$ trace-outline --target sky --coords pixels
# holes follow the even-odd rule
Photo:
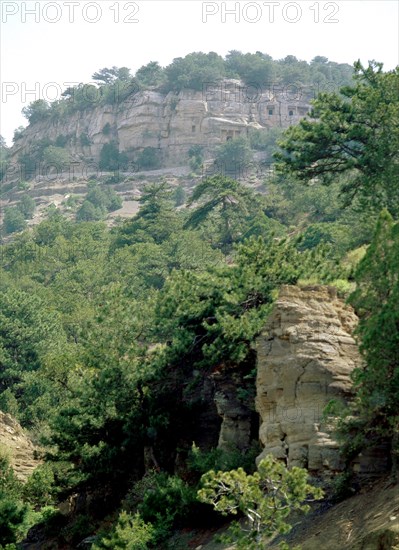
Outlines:
[[[133,2],[125,0],[34,0],[30,1],[0,0],[1,19],[0,66],[1,95],[0,102],[0,133],[11,146],[14,129],[27,123],[20,110],[36,99],[58,99],[62,91],[69,85],[91,81],[91,75],[99,69],[110,66],[129,67],[132,72],[151,61],[157,61],[163,66],[193,51],[214,51],[224,56],[231,50],[267,53],[277,60],[289,55],[308,61],[317,55],[325,56],[332,61],[351,64],[359,58],[364,64],[373,59],[383,62],[385,70],[391,70],[399,64],[399,0],[346,0],[333,2],[312,0],[284,1],[257,1],[145,0]]]

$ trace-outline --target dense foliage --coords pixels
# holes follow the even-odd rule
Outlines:
[[[355,64],[355,85],[341,88],[340,93],[321,93],[314,102],[311,116],[314,120],[304,119],[296,126],[291,127],[280,144],[284,151],[275,156],[281,163],[277,166],[286,173],[293,174],[300,180],[306,182],[316,179],[327,184],[337,180],[342,174],[347,176],[342,185],[342,191],[347,203],[357,202],[362,209],[373,209],[378,211],[385,207],[395,216],[399,216],[399,197],[398,190],[399,168],[399,105],[398,99],[399,69],[387,72],[382,72],[382,64],[372,62],[366,69],[359,62]]]
[[[357,286],[350,299],[360,317],[358,332],[361,343],[360,349],[364,359],[364,365],[353,373],[356,392],[356,399],[349,409],[343,412],[340,428],[344,443],[344,450],[347,460],[352,459],[361,449],[380,444],[388,444],[393,470],[396,476],[399,457],[399,411],[398,406],[399,384],[399,356],[398,352],[399,340],[399,224],[394,222],[388,212],[384,211],[379,217],[374,236],[366,253],[358,265],[355,274]]]
[[[3,250],[0,292],[2,303],[0,340],[1,384],[0,400],[2,409],[15,415],[48,446],[48,459],[53,466],[48,494],[65,495],[78,488],[81,492],[100,485],[120,499],[128,488],[128,479],[139,479],[146,470],[144,455],[149,451],[152,463],[166,472],[173,473],[178,447],[188,458],[198,415],[204,406],[194,388],[219,365],[241,365],[244,372],[251,373],[255,365],[251,342],[262,326],[280,283],[296,283],[300,277],[335,278],[335,258],[326,258],[327,249],[300,250],[298,241],[283,238],[286,227],[265,215],[263,198],[231,178],[218,176],[200,183],[184,209],[175,209],[175,193],[163,182],[144,187],[138,214],[110,230],[100,222],[73,223],[56,212],[28,232],[18,234]],[[149,512],[154,506],[148,502],[140,512],[145,525],[135,518],[136,507],[123,517],[114,537],[123,537],[128,525],[140,532],[153,523],[157,542],[184,516],[168,515],[158,520]],[[92,182],[86,200],[96,208],[110,208],[114,195],[111,187]],[[166,477],[164,492],[177,500],[186,492],[180,481],[168,482]],[[44,505],[48,498],[35,486],[36,501]]]

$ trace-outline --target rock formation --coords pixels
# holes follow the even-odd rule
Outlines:
[[[18,478],[22,481],[26,481],[29,476],[40,463],[35,456],[35,447],[27,436],[18,422],[10,415],[0,412],[0,450],[10,457],[10,464]]]
[[[246,394],[244,375],[239,369],[230,369],[226,370],[222,369],[213,373],[212,378],[214,385],[214,394],[213,398],[218,414],[222,420],[219,433],[218,448],[227,451],[234,449],[241,451],[245,451],[250,447],[253,436],[255,436],[254,425],[254,412],[251,407],[253,404],[253,396],[240,397],[239,389],[243,390]]]
[[[352,334],[358,320],[352,309],[339,299],[334,288],[323,286],[296,287],[283,286],[267,324],[257,340],[257,360],[258,364],[256,405],[261,417],[260,439],[264,449],[258,460],[269,453],[286,461],[287,465],[305,467],[315,474],[333,472],[341,469],[337,444],[332,438],[329,427],[323,417],[323,409],[330,400],[346,401],[351,393],[350,372],[361,363],[358,349]]]
[[[115,140],[119,145],[119,150],[127,153],[130,158],[134,158],[134,152],[150,146],[161,150],[163,166],[178,166],[188,162],[187,154],[191,146],[199,145],[212,152],[215,146],[237,136],[246,136],[250,128],[288,127],[307,114],[313,94],[308,91],[293,87],[278,89],[257,89],[247,87],[237,80],[225,80],[219,83],[205,83],[203,91],[185,90],[164,95],[155,91],[140,91],[112,105],[99,106],[83,111],[77,111],[64,117],[44,120],[29,126],[11,149],[12,162],[16,163],[20,154],[28,151],[39,140],[45,138],[55,141],[58,136],[65,136],[67,140],[65,147],[70,153],[74,162],[85,161],[85,171],[90,161],[92,172],[98,162],[102,145]],[[74,174],[78,177],[83,174],[77,164],[74,168]]]

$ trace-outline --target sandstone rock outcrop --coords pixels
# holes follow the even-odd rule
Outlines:
[[[187,155],[191,145],[200,145],[212,155],[215,146],[237,136],[246,136],[250,128],[287,127],[298,122],[309,110],[310,100],[314,97],[312,92],[292,87],[277,89],[254,89],[237,80],[226,80],[219,83],[205,83],[202,91],[184,90],[178,93],[172,92],[165,95],[152,90],[140,91],[112,105],[98,106],[82,111],[77,111],[65,117],[40,121],[28,127],[11,149],[11,162],[17,164],[19,155],[28,151],[39,140],[45,138],[55,141],[58,136],[66,136],[65,148],[69,151],[74,162],[84,161],[84,169],[77,164],[73,168],[74,175],[79,178],[85,170],[95,171],[103,144],[112,141],[118,142],[120,151],[126,152],[134,160],[134,152],[150,146],[161,150],[163,166],[179,166],[189,161]],[[36,167],[36,173],[40,172],[40,167]],[[92,161],[91,167],[86,165]]]
[[[35,456],[35,447],[18,422],[10,415],[0,411],[0,449],[10,457],[10,464],[18,478],[22,481],[26,481],[29,476],[40,463]]]
[[[335,288],[324,286],[309,286],[301,288],[287,285],[282,287],[267,324],[257,340],[257,359],[258,365],[256,406],[261,417],[260,438],[264,448],[259,460],[268,453],[285,460],[288,466],[306,467],[314,474],[333,472],[341,469],[337,444],[332,437],[330,429],[323,417],[323,409],[330,400],[346,401],[351,395],[350,373],[360,362],[359,352],[352,334],[358,320],[351,307],[338,298]]]

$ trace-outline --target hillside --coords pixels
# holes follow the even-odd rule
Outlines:
[[[154,64],[132,77],[123,67],[98,71],[101,106],[86,106],[84,84],[54,105],[34,104],[27,111],[31,125],[19,134],[3,177],[0,278],[0,407],[7,446],[15,448],[14,458],[0,457],[0,546],[12,550],[110,549],[165,550],[213,544],[212,535],[224,528],[225,542],[241,550],[262,550],[280,541],[285,550],[300,542],[306,549],[353,546],[353,550],[393,550],[397,544],[397,502],[399,354],[399,196],[396,185],[399,147],[397,86],[399,70],[384,72],[380,63],[354,64],[352,85],[314,98],[311,114],[286,127],[255,128],[257,116],[275,116],[247,102],[199,100],[200,84],[209,72],[230,87],[238,76],[248,85],[248,64],[259,63],[257,73],[271,69],[288,86],[299,63],[291,57],[275,64],[266,55],[230,53],[225,60],[213,52],[176,59],[165,71]],[[106,108],[118,81],[148,78],[152,81]],[[303,87],[323,68],[338,67],[318,58],[304,67]],[[135,113],[125,127],[126,101],[131,95],[138,100]],[[135,140],[156,139],[141,132],[156,120],[157,145]],[[41,448],[42,464],[31,456],[30,436]],[[75,137],[57,133],[72,119]],[[88,169],[78,177],[69,171],[75,161]],[[95,123],[99,108],[113,120]],[[45,162],[50,170],[36,174],[36,164]],[[171,124],[168,136],[160,136],[165,121]],[[16,168],[34,169],[25,179]],[[90,136],[80,124],[90,120]],[[241,128],[248,129],[248,136],[234,135]],[[129,171],[129,162],[138,162],[139,169]],[[130,128],[122,149],[123,129]],[[208,129],[215,141],[207,147]],[[199,127],[193,120],[202,111]]]

